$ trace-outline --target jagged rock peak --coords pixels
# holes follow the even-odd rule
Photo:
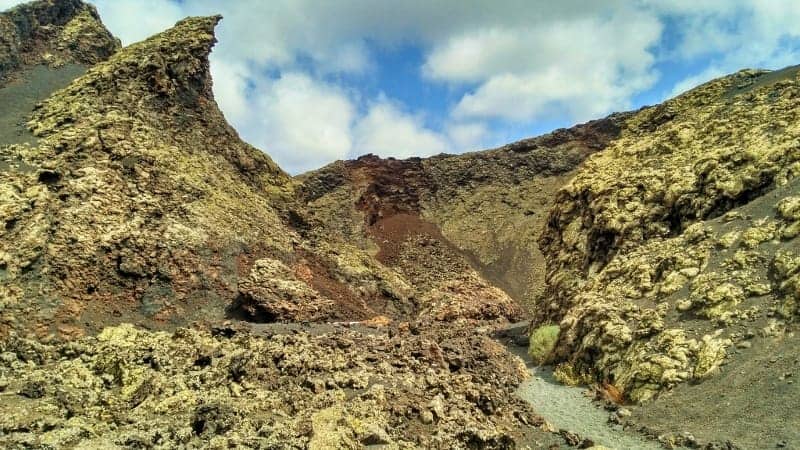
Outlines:
[[[126,47],[116,54],[107,63],[91,68],[84,79],[73,84],[68,90],[74,91],[82,90],[95,95],[103,95],[107,92],[94,92],[93,89],[105,84],[112,83],[116,88],[114,92],[137,90],[144,94],[157,94],[160,99],[170,99],[178,101],[186,106],[196,106],[200,98],[208,100],[213,99],[208,57],[216,41],[214,34],[214,26],[221,20],[221,16],[193,17],[179,21],[173,28],[153,36],[141,42]]]
[[[71,63],[91,65],[106,59],[121,47],[120,41],[111,34],[102,23],[95,7],[80,0],[41,0],[20,5],[0,13],[0,79],[8,77],[12,71],[22,66],[40,64],[55,66]]]
[[[109,120],[109,112],[114,112],[143,122],[153,130],[170,130],[164,139],[222,154],[244,174],[254,181],[268,177],[268,184],[284,184],[289,177],[265,154],[241,142],[236,132],[226,121],[214,100],[209,64],[209,55],[216,41],[213,29],[223,17],[218,16],[192,17],[181,20],[172,28],[142,41],[123,48],[106,61],[94,66],[82,77],[44,102],[34,113],[29,126],[36,135],[42,137],[76,126],[94,127]],[[199,123],[205,125],[201,136],[197,136]]]
[[[0,290],[7,312],[35,304],[42,296],[29,295],[33,275],[44,281],[44,291],[53,292],[53,309],[17,317],[14,326],[28,320],[41,323],[56,321],[59,334],[74,335],[113,321],[147,321],[154,326],[165,320],[186,321],[194,312],[215,311],[219,316],[238,293],[235,279],[249,272],[249,262],[263,256],[288,255],[295,235],[282,221],[283,208],[292,202],[290,178],[262,152],[241,141],[221,113],[213,97],[208,57],[215,42],[214,27],[221,17],[186,18],[171,29],[122,49],[37,105],[26,125],[38,139],[31,143],[3,147],[0,154],[10,156],[9,169],[0,172],[0,203],[13,205],[0,210],[0,222],[9,224],[0,235],[0,267],[5,271]],[[224,261],[224,275],[232,284],[210,286],[206,281],[216,277],[218,261]],[[88,307],[68,311],[71,300],[79,298]],[[115,298],[111,303],[99,300],[108,294]],[[13,249],[9,242],[26,242]]]
[[[133,77],[146,79],[151,90],[163,96],[172,97],[188,105],[193,105],[201,98],[212,100],[213,96],[208,57],[216,41],[214,29],[223,16],[216,15],[205,17],[190,17],[177,22],[174,27],[139,43],[129,46],[112,61],[113,74],[116,78]]]

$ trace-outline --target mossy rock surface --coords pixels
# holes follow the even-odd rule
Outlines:
[[[553,359],[572,364],[577,370],[614,384],[627,398],[637,402],[649,402],[665,390],[687,381],[701,382],[719,374],[743,336],[737,327],[765,327],[776,317],[785,328],[798,319],[793,275],[781,275],[771,261],[797,248],[796,196],[800,187],[800,162],[797,96],[800,92],[800,68],[794,67],[774,72],[748,70],[713,80],[660,105],[644,108],[627,119],[619,136],[604,151],[591,155],[570,181],[560,189],[539,242],[548,266],[546,290],[534,312],[534,324],[559,323],[562,331]]]

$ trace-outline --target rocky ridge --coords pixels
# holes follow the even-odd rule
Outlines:
[[[781,410],[784,399],[798,395],[782,375],[776,382],[757,378],[758,368],[752,365],[760,349],[778,348],[795,334],[797,315],[796,271],[792,264],[797,252],[797,221],[793,214],[797,193],[798,157],[796,93],[799,69],[792,67],[775,72],[747,70],[708,83],[664,103],[541,137],[488,152],[403,161],[368,158],[336,164],[305,176],[304,185],[312,191],[325,182],[328,194],[308,197],[316,215],[330,214],[324,222],[363,236],[361,224],[379,223],[399,211],[421,217],[439,233],[441,240],[459,251],[471,266],[515,297],[532,316],[532,346],[540,334],[556,330],[547,347],[531,349],[543,362],[557,364],[556,375],[562,382],[596,384],[602,397],[617,403],[643,404],[635,416],[668,445],[689,445],[680,437],[688,428],[706,444],[726,435],[748,448],[767,435],[783,443],[788,432],[782,421],[797,423],[797,415],[763,419],[758,426],[730,431],[737,419],[716,406],[717,399],[703,396],[702,383],[708,383],[709,392],[722,392],[726,381],[741,387],[723,395],[743,409],[756,403],[764,410]],[[396,174],[397,182],[372,168],[368,179],[362,168],[377,166]],[[702,429],[688,412],[689,407],[704,411]],[[365,195],[381,206],[377,212],[362,207]],[[753,382],[746,388],[733,374],[734,369]],[[647,411],[659,411],[672,422],[656,421]],[[672,414],[666,404],[688,414]],[[531,172],[527,156],[539,166]],[[359,199],[348,211],[348,199]],[[785,370],[796,368],[788,360]]]
[[[95,8],[79,0],[46,0],[21,5],[0,14],[0,79],[7,78],[22,67],[43,64],[56,67],[69,63],[76,63],[91,65],[106,59],[120,48],[121,44],[102,24]]]
[[[440,155],[425,159],[415,158],[401,161],[368,155],[353,161],[338,162],[300,176],[299,193],[312,215],[327,229],[335,230],[367,251],[378,254],[387,243],[412,237],[420,232],[439,241],[489,282],[501,288],[529,311],[544,286],[544,260],[538,248],[537,239],[547,219],[546,211],[554,194],[571,176],[587,156],[602,149],[617,136],[628,114],[620,113],[606,118],[507,145],[493,150],[455,155]],[[406,230],[387,238],[382,231],[384,224],[402,221]]]
[[[113,317],[130,320],[130,314],[161,320],[186,311],[173,297],[211,303],[224,309],[226,290],[232,297],[237,291],[225,285],[244,246],[264,241],[268,252],[289,252],[291,239],[275,206],[286,193],[287,176],[265,155],[241,142],[213,103],[207,56],[214,42],[213,27],[218,18],[185,21],[172,30],[118,52],[36,107],[27,126],[39,140],[35,145],[14,145],[3,151],[10,170],[3,171],[3,241],[23,244],[4,246],[2,291],[6,310],[23,307],[25,320],[60,327],[59,333],[81,332],[77,325],[108,322]],[[51,307],[42,309],[26,301],[29,297],[50,298]]]
[[[388,448],[512,448],[519,424],[542,424],[523,402],[508,395],[526,374],[524,366],[506,363],[504,348],[488,337],[464,329],[421,333],[405,331],[394,335],[341,331],[321,335],[273,333],[269,328],[254,333],[245,327],[181,328],[172,333],[146,331],[128,324],[105,329],[98,336],[56,345],[15,338],[0,343],[0,396],[3,400],[0,441],[6,448],[56,447],[107,448],[245,447],[250,448],[360,448],[364,445],[384,445]]]
[[[223,117],[213,99],[207,57],[214,42],[213,27],[219,18],[185,20],[169,31],[122,50],[37,106],[27,126],[40,141],[35,145],[13,145],[6,150],[7,159],[23,170],[6,170],[8,205],[3,238],[27,243],[3,254],[5,277],[3,287],[7,304],[26,307],[25,295],[50,296],[53,306],[18,315],[50,325],[55,314],[58,333],[81,333],[82,328],[134,320],[150,326],[178,325],[196,319],[221,318],[228,307],[255,321],[328,320],[358,320],[386,314],[408,319],[419,311],[414,299],[426,295],[396,272],[357,247],[309,222],[305,206],[294,199],[294,182],[263,153],[242,142]],[[511,309],[512,302],[499,292],[495,294]],[[284,280],[271,287],[262,284],[268,279]]]
[[[173,447],[340,448],[510,448],[542,441],[587,444],[568,432],[550,436],[549,426],[512,393],[526,375],[525,367],[491,337],[497,328],[530,317],[532,355],[554,365],[561,382],[593,384],[612,410],[626,403],[631,428],[643,425],[666,445],[758,446],[765,437],[794,442],[799,418],[789,407],[800,394],[791,381],[798,362],[792,356],[800,296],[798,249],[800,199],[797,112],[798,69],[741,72],[711,82],[658,106],[619,114],[488,151],[401,161],[370,156],[336,163],[292,179],[265,154],[241,141],[214,103],[208,59],[219,17],[189,18],[148,40],[120,49],[91,6],[76,1],[37,1],[0,14],[0,95],[40,82],[37,76],[75,65],[39,104],[21,102],[27,136],[4,136],[0,151],[0,317],[0,443],[7,447]],[[738,426],[737,407],[761,418],[756,425]]]
[[[771,319],[782,324],[796,317],[795,299],[784,260],[791,257],[796,235],[790,211],[800,166],[794,102],[798,70],[791,67],[771,83],[757,83],[764,72],[745,71],[709,83],[654,108],[647,109],[632,117],[621,137],[605,151],[590,158],[580,172],[558,194],[540,243],[548,261],[548,300],[537,312],[539,322],[555,321],[561,325],[561,339],[553,358],[566,359],[581,368],[588,366],[614,383],[633,400],[643,401],[680,381],[701,380],[717,372],[734,340],[741,338],[732,326]]]
[[[168,31],[119,50],[31,109],[27,125],[35,140],[2,147],[0,290],[2,297],[0,390],[3,400],[0,442],[9,448],[103,446],[171,448],[182,445],[330,448],[334,439],[341,449],[376,443],[394,448],[481,446],[510,448],[523,426],[542,423],[523,402],[509,395],[526,373],[489,335],[496,326],[521,317],[521,310],[504,292],[493,287],[446,248],[433,259],[413,245],[390,258],[379,258],[324,228],[295,196],[295,183],[263,153],[241,141],[214,103],[207,61],[219,16],[185,19]],[[363,321],[359,330],[314,326],[287,329],[281,322],[337,322]],[[447,277],[412,284],[428,275],[412,269],[423,256]],[[31,80],[22,68],[13,74],[22,85]],[[56,8],[54,3],[38,2],[28,8]],[[479,295],[459,284],[459,280],[481,289]],[[227,317],[241,324],[239,328],[221,324]]]

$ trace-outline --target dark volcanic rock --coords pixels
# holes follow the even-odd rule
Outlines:
[[[106,59],[120,48],[119,40],[113,37],[103,25],[94,7],[79,0],[41,0],[15,7],[0,14],[0,82],[18,67],[39,64],[55,66],[71,63],[91,65]]]

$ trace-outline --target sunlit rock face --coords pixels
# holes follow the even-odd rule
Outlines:
[[[757,360],[774,348],[791,348],[800,295],[800,127],[797,119],[798,69],[741,72],[708,83],[663,104],[594,121],[486,151],[401,160],[364,156],[291,178],[262,151],[245,143],[225,120],[214,99],[208,61],[220,16],[187,18],[161,34],[124,48],[102,25],[93,7],[77,1],[37,1],[0,14],[0,97],[0,188],[0,393],[14,399],[0,404],[0,446],[177,447],[352,448],[368,444],[393,448],[507,448],[531,444],[530,434],[553,431],[514,391],[528,373],[523,364],[491,337],[496,330],[529,319],[536,361],[559,365],[553,373],[564,382],[596,384],[603,397],[615,403],[669,404],[664,392],[680,396],[682,386],[715,388],[733,368],[756,379]],[[778,406],[787,393],[763,384],[761,401]]]
[[[75,55],[96,50],[94,59],[53,53],[76,71],[59,73],[61,62],[30,59],[15,67],[1,89],[39,88],[50,73],[61,74],[44,96],[20,105],[24,127],[12,122],[10,132],[21,139],[3,143],[0,171],[0,290],[1,298],[0,389],[16,396],[3,404],[1,445],[24,447],[34,440],[58,447],[82,444],[90,446],[275,445],[328,448],[323,438],[333,426],[340,443],[450,447],[472,441],[508,448],[520,434],[520,425],[542,423],[522,401],[509,395],[526,374],[523,366],[487,335],[495,327],[522,318],[522,310],[507,294],[482,278],[456,249],[439,245],[434,255],[404,240],[392,241],[399,251],[382,256],[314,217],[294,181],[263,152],[244,143],[224,119],[213,98],[208,58],[219,17],[190,18],[147,40],[121,49],[112,37],[107,51],[97,51],[101,26],[92,8],[76,2],[63,33],[46,24],[43,30],[72,38]],[[73,3],[50,3],[26,5],[3,15],[2,20],[33,8],[39,24]],[[333,327],[330,322],[360,323],[354,332]],[[425,431],[410,426],[423,420]]]
[[[39,64],[46,64],[53,68],[69,63],[91,65],[106,59],[120,48],[120,44],[102,24],[94,7],[79,0],[42,0],[18,6],[7,11],[0,15],[0,80],[6,79],[21,67]]]
[[[707,83],[659,106],[641,110],[627,121],[621,136],[604,151],[589,158],[573,179],[559,191],[540,242],[548,265],[547,292],[536,314],[538,323],[560,323],[561,340],[553,359],[567,362],[617,384],[631,400],[644,401],[679,382],[702,380],[717,372],[734,342],[744,338],[738,327],[781,327],[798,317],[792,271],[783,263],[797,251],[794,205],[800,171],[800,129],[797,125],[798,68],[789,68],[779,72],[745,71]]]
[[[215,41],[213,29],[218,17],[189,19],[146,41],[121,49],[34,108],[27,125],[36,139],[33,143],[8,147],[3,152],[10,170],[3,171],[4,198],[3,297],[7,309],[19,311],[22,323],[36,323],[44,332],[80,333],[82,328],[123,321],[169,321],[174,317],[184,324],[192,317],[223,310],[227,302],[239,294],[235,282],[248,253],[288,253],[293,233],[283,226],[277,207],[287,196],[288,177],[264,154],[240,141],[213,101],[207,57]],[[83,30],[90,37],[96,36],[93,30]],[[84,16],[94,10],[86,6]]]

